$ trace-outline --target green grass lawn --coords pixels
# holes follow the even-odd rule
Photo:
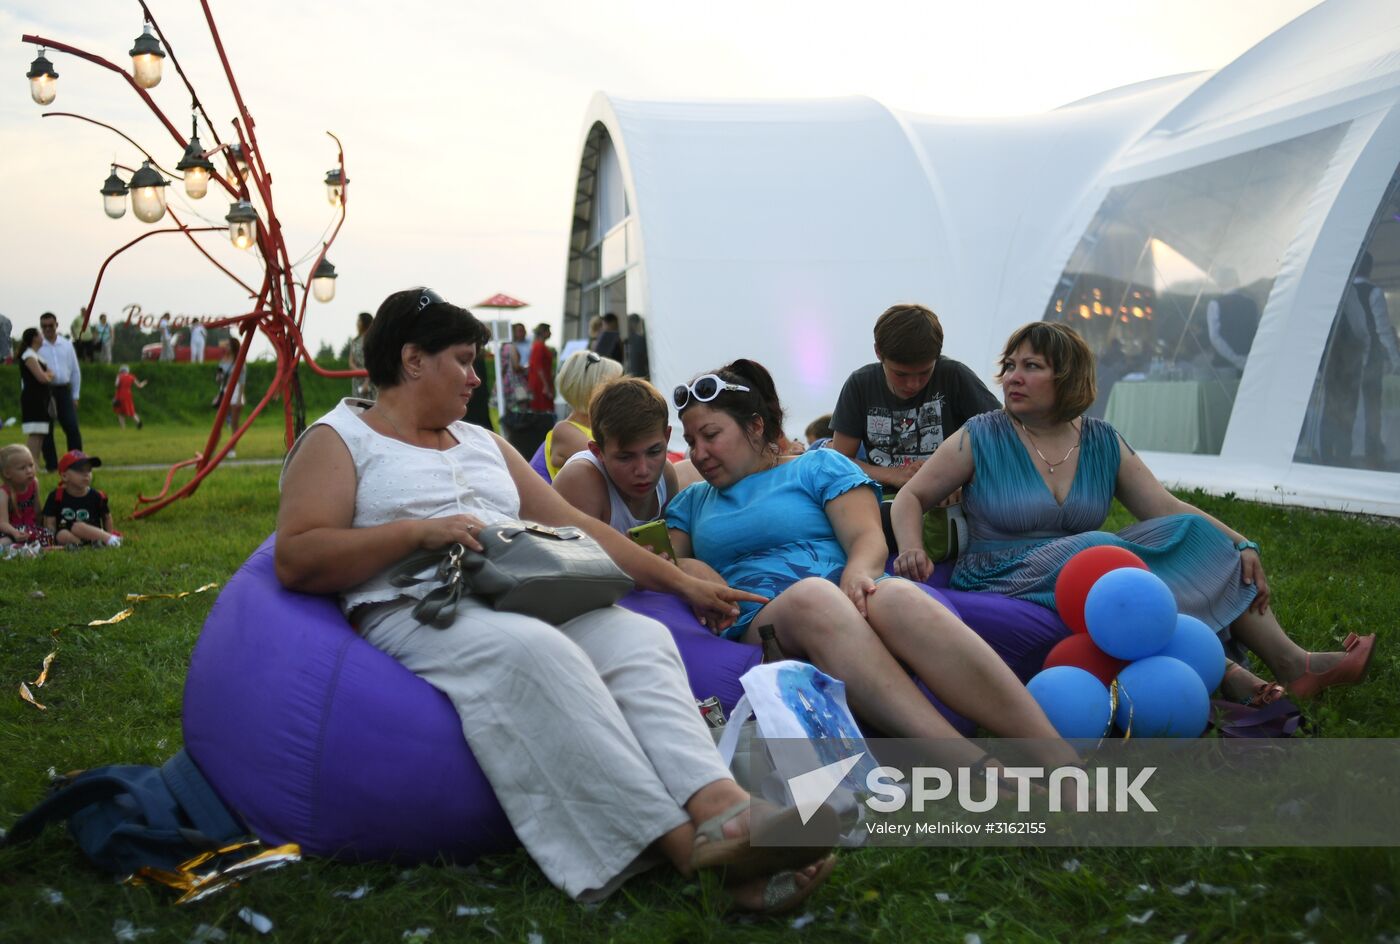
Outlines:
[[[967,941],[1173,941],[1373,941],[1400,934],[1400,855],[1391,850],[1097,849],[873,849],[844,854],[832,881],[810,906],[810,924],[724,919],[716,889],[660,873],[636,880],[598,908],[579,907],[551,888],[521,852],[469,866],[343,865],[312,860],[253,878],[238,888],[177,910],[164,889],[124,887],[88,868],[62,830],[22,849],[0,849],[0,942],[112,941],[116,920],[154,930],[142,942],[188,942],[203,923],[246,941],[258,936],[236,916],[246,906],[270,918],[281,941],[400,941],[417,928],[432,928],[431,940],[582,941]],[[83,625],[123,609],[126,592],[176,592],[226,580],[274,525],[277,467],[246,466],[219,469],[194,497],[137,522],[128,517],[136,493],[158,491],[164,472],[99,469],[95,483],[109,494],[128,543],[119,550],[58,553],[0,564],[0,827],[41,798],[48,773],[115,762],[160,763],[179,747],[182,688],[189,654],[215,594],[140,603],[132,619],[107,627]],[[1400,590],[1400,529],[1392,523],[1194,496],[1188,497],[1261,543],[1280,616],[1305,646],[1330,648],[1348,632],[1380,631],[1383,636],[1368,685],[1331,692],[1305,710],[1321,736],[1400,737],[1400,692],[1391,627]],[[173,461],[191,456],[208,431],[201,425],[150,424],[140,433],[93,426],[87,448],[113,465]],[[61,629],[51,680],[38,694],[49,710],[41,712],[16,697],[18,682],[34,678]],[[258,424],[238,456],[275,458],[281,451],[277,422]],[[1171,891],[1191,880],[1232,890],[1218,895]],[[361,886],[372,889],[358,901],[335,896]],[[493,911],[456,917],[459,905]],[[1110,526],[1127,523],[1120,508]]]

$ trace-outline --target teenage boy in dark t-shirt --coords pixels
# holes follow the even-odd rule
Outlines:
[[[970,368],[942,355],[943,332],[937,316],[925,306],[901,303],[886,310],[877,320],[874,331],[876,362],[853,371],[844,385],[831,420],[833,435],[831,447],[855,460],[862,445],[867,459],[856,463],[881,485],[897,488],[905,484],[944,440],[950,437],[972,416],[1000,408],[1000,403]]]

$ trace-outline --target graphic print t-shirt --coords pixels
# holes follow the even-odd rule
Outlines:
[[[71,496],[60,486],[48,497],[42,513],[45,518],[52,517],[56,519],[56,530],[64,530],[79,522],[87,523],[100,528],[110,510],[106,495],[94,488],[89,488],[87,494],[81,497]]]
[[[940,356],[928,384],[915,397],[905,400],[897,399],[888,388],[880,363],[869,364],[853,372],[842,388],[832,419],[832,430],[862,441],[870,464],[885,467],[899,466],[926,459],[971,417],[1000,407],[998,400],[967,366],[949,358]]]

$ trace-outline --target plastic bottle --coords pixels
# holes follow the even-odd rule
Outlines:
[[[758,628],[763,656],[762,663],[769,663],[782,661],[786,658],[777,640],[774,627],[769,623]]]

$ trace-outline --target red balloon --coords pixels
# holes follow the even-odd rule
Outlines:
[[[1110,686],[1120,671],[1129,664],[1126,660],[1118,659],[1102,651],[1087,633],[1076,633],[1064,639],[1051,650],[1044,663],[1044,668],[1059,666],[1072,666],[1085,670],[1100,680],[1106,687]]]
[[[1084,618],[1084,604],[1090,590],[1099,577],[1111,570],[1127,567],[1132,567],[1147,570],[1147,565],[1135,554],[1127,549],[1112,545],[1099,545],[1080,551],[1067,561],[1057,579],[1055,587],[1056,607],[1061,618],[1074,634],[1088,633]]]

